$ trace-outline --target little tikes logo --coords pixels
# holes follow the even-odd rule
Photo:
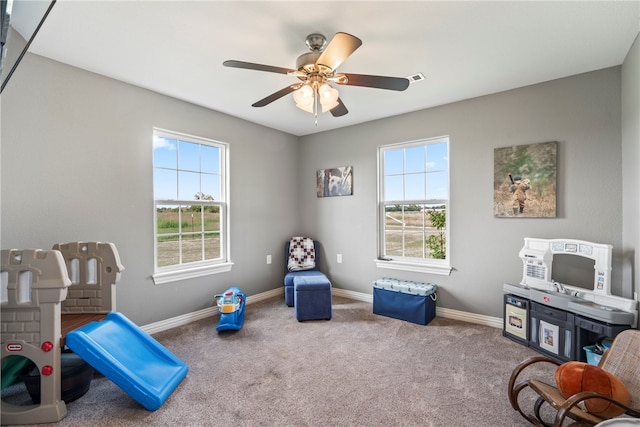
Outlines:
[[[20,352],[23,348],[22,344],[16,343],[11,343],[7,344],[6,348],[8,352]]]

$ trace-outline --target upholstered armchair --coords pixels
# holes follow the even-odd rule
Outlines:
[[[320,270],[320,246],[319,242],[314,240],[313,244],[315,255],[315,267],[306,270],[292,271],[289,270],[288,266],[290,254],[290,247],[291,241],[287,241],[285,245],[285,259],[284,263],[285,273],[284,279],[285,295],[285,304],[290,307],[294,306],[294,278],[297,276],[311,276],[324,275]]]

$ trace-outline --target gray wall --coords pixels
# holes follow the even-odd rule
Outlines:
[[[276,288],[282,283],[284,239],[297,231],[299,218],[295,210],[298,146],[296,137],[202,108],[34,55],[27,55],[2,95],[2,209],[1,226],[2,248],[49,248],[56,242],[100,240],[116,243],[125,269],[117,290],[117,308],[135,322],[143,325],[212,306],[213,296],[233,285],[239,286],[250,295]],[[153,272],[152,130],[154,126],[230,143],[231,201],[231,259],[235,264],[231,272],[177,283],[154,285],[150,277]],[[266,254],[273,254],[273,264],[266,265]]]
[[[239,285],[250,295],[282,286],[283,241],[295,233],[313,236],[323,242],[324,268],[339,288],[371,294],[371,280],[383,275],[431,281],[440,285],[439,306],[501,318],[502,283],[520,281],[522,265],[518,255],[525,236],[548,238],[566,237],[610,243],[614,246],[614,290],[622,293],[622,218],[621,67],[616,67],[329,132],[299,138],[32,55],[27,56],[2,96],[1,230],[2,248],[49,247],[54,243],[78,240],[112,241],[118,246],[125,269],[118,290],[118,309],[138,324],[147,324],[212,306],[212,296],[232,285]],[[233,272],[156,287],[150,279],[153,269],[151,130],[154,126],[229,142],[231,158],[231,236]],[[376,256],[376,149],[378,145],[448,134],[451,138],[451,259],[454,270],[449,277],[377,269],[373,261]],[[558,171],[558,217],[554,219],[497,219],[492,211],[493,148],[555,140],[559,142]],[[354,196],[316,199],[316,169],[354,165]],[[266,266],[265,255],[273,254],[273,265]],[[336,253],[343,253],[343,263],[336,264]],[[276,184],[272,178],[275,170],[279,176]],[[637,76],[629,79],[638,88]]]
[[[640,35],[638,35],[623,64],[622,71],[622,137],[623,181],[623,245],[625,257],[625,272],[624,279],[626,283],[635,283],[635,292],[640,293],[638,289],[640,281],[640,144]]]
[[[371,292],[371,280],[384,275],[431,282],[439,285],[439,306],[496,317],[502,317],[501,299],[503,282],[520,282],[522,275],[522,263],[518,255],[525,237],[554,238],[571,238],[613,244],[615,253],[613,275],[614,291],[621,292],[620,276],[622,232],[621,163],[621,68],[615,67],[456,103],[302,138],[299,195],[303,231],[321,239],[324,245],[329,273],[337,286],[360,292]],[[445,135],[450,135],[451,203],[451,262],[454,269],[450,276],[398,272],[376,268],[376,149],[379,145]],[[547,141],[559,141],[558,166],[557,219],[493,218],[493,148]],[[314,189],[314,174],[317,169],[348,165],[354,166],[354,196],[316,199]],[[336,264],[336,253],[343,253],[343,264]]]

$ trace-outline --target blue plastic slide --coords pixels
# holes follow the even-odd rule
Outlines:
[[[217,331],[238,330],[242,328],[245,316],[246,294],[237,287],[230,287],[224,294],[215,296],[216,301],[220,314],[219,322],[217,327]]]
[[[186,375],[188,371],[187,365],[122,314],[117,312],[108,313],[104,320],[90,323],[67,334],[66,339],[67,346],[97,370],[112,381],[148,410],[152,411],[159,408]]]

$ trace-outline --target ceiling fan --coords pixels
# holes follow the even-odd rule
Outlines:
[[[311,51],[298,56],[296,64],[297,69],[293,69],[233,60],[228,60],[223,63],[224,66],[285,74],[296,77],[301,81],[290,85],[252,104],[253,107],[262,107],[292,92],[297,107],[317,115],[319,101],[323,112],[328,111],[335,117],[343,116],[349,112],[339,96],[338,92],[331,84],[356,86],[403,91],[409,86],[410,82],[408,78],[346,73],[337,73],[336,69],[341,64],[357,49],[362,45],[362,41],[355,36],[341,32],[337,32],[328,45],[324,34],[314,33],[307,36],[306,43]]]

